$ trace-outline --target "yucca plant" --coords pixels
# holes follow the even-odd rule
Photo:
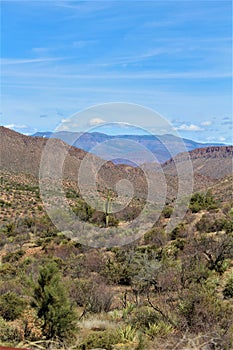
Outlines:
[[[149,324],[149,328],[146,329],[146,334],[152,338],[158,336],[162,337],[167,335],[173,331],[173,327],[169,324],[168,324],[163,321],[159,321],[158,323],[153,324]]]
[[[134,341],[136,337],[137,333],[136,329],[131,326],[132,325],[128,325],[124,327],[123,327],[118,330],[118,332],[119,336],[120,334],[121,342],[130,341]]]

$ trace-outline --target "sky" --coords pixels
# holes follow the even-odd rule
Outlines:
[[[92,106],[112,102],[120,102],[140,105],[156,111],[166,119],[180,136],[203,142],[215,142],[232,143],[232,1],[216,0],[188,0],[138,1],[134,0],[100,1],[64,1],[54,0],[40,1],[36,0],[18,1],[1,1],[1,105],[0,116],[2,125],[26,134],[32,134],[38,131],[52,131],[68,118],[76,113]],[[140,127],[147,127],[141,118]]]

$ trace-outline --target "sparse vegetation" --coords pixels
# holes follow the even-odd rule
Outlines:
[[[170,234],[165,231],[164,226],[172,213],[172,204],[167,205],[157,223],[145,234],[144,238],[131,245],[98,250],[85,247],[69,239],[55,228],[43,209],[41,202],[37,197],[36,185],[28,183],[22,186],[9,175],[3,180],[4,201],[11,204],[4,207],[4,219],[0,227],[1,242],[0,289],[0,322],[1,344],[16,345],[45,349],[52,348],[77,349],[102,348],[114,350],[145,350],[157,348],[184,349],[191,347],[201,348],[204,343],[211,348],[230,350],[233,344],[231,315],[233,311],[232,304],[233,291],[232,274],[233,254],[232,203],[215,200],[214,193],[194,194],[190,210],[179,225]],[[93,211],[72,187],[67,187],[67,197],[75,213],[83,220],[104,227],[111,225],[111,214],[109,210],[108,225],[104,213]],[[123,215],[116,218],[120,224],[126,219]],[[24,200],[30,192],[31,200]],[[19,221],[18,214],[21,210],[22,214]],[[137,209],[132,206],[131,214]]]

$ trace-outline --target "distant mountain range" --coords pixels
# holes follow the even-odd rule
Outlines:
[[[173,135],[167,134],[159,136],[149,135],[109,135],[97,132],[89,133],[84,133],[63,131],[58,133],[46,132],[38,132],[32,135],[34,137],[53,138],[57,138],[62,140],[68,144],[94,154],[106,160],[111,160],[116,164],[126,164],[131,165],[156,162],[163,163],[181,152],[194,150],[198,148],[213,146],[224,146],[224,144],[208,143],[206,144],[197,142],[187,139],[182,139]]]

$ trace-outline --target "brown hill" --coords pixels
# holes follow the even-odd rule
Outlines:
[[[22,172],[30,174],[38,177],[39,173],[40,164],[41,156],[45,146],[48,139],[40,137],[32,137],[24,135],[4,127],[0,127],[0,132],[1,144],[0,148],[1,160],[1,168],[6,170],[10,170],[14,172]],[[78,149],[74,147],[70,147],[60,140],[54,138],[53,142],[58,154],[60,150],[64,148],[68,150],[68,154],[66,163],[67,167],[67,172],[72,179],[75,175],[75,171],[86,154],[86,152],[82,150]]]
[[[222,178],[226,176],[232,175],[233,165],[233,146],[215,146],[211,147],[207,147],[193,150],[192,152],[182,153],[171,159],[163,164],[163,169],[165,173],[172,175],[176,175],[176,169],[175,164],[181,164],[184,168],[189,160],[189,158],[192,162],[193,167],[193,171],[195,175],[201,175],[214,180]]]
[[[53,165],[49,170],[48,177],[55,177],[60,165],[63,160],[61,154],[67,152],[63,167],[63,178],[66,180],[77,181],[80,165],[86,156],[90,161],[91,167],[85,175],[88,186],[96,185],[92,183],[93,177],[99,164],[103,163],[98,172],[97,182],[101,189],[108,187],[114,189],[117,182],[123,179],[127,179],[134,187],[136,197],[145,197],[147,190],[147,186],[144,174],[140,169],[125,165],[115,165],[111,162],[102,161],[96,156],[75,147],[70,146],[60,139],[49,139],[50,150],[54,151],[50,155],[50,159]],[[0,149],[0,169],[17,173],[24,173],[32,175],[38,178],[40,169],[41,158],[47,144],[48,138],[27,136],[11,130],[4,127],[0,127],[0,136],[1,140]]]

